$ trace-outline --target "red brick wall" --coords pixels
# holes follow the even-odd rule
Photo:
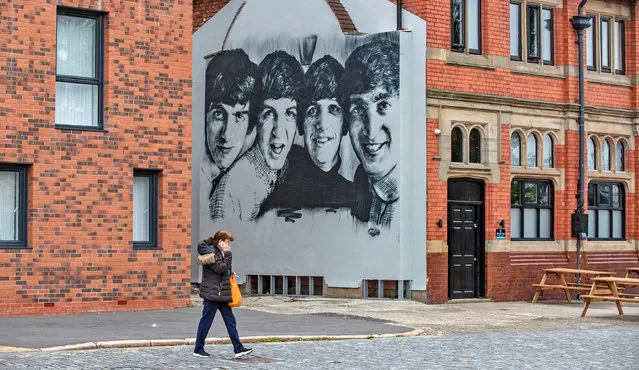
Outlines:
[[[509,253],[501,252],[487,254],[487,265],[492,267],[487,276],[487,296],[496,301],[531,301],[535,293],[532,284],[539,283],[543,275],[543,268],[557,267],[574,268],[576,264],[576,256],[574,252],[566,254],[567,258],[565,263],[549,263],[542,265],[537,264],[525,265],[512,265]],[[613,272],[622,277],[626,274],[625,268],[628,264],[611,262],[607,263],[589,263],[585,257],[586,253],[582,253],[580,268],[592,270]],[[561,291],[546,291],[538,300],[565,300],[565,293]],[[575,275],[566,274],[566,281],[575,283]],[[581,283],[589,283],[589,276],[581,275]],[[549,278],[548,283],[553,284],[559,281]]]
[[[557,79],[516,74],[511,74],[509,70],[498,68],[493,71],[458,66],[446,65],[441,60],[427,60],[428,75],[427,88],[485,94],[544,101],[577,103],[578,95],[578,82],[576,78]],[[509,33],[503,31],[509,29],[509,2],[497,0],[482,0],[482,54],[509,57]],[[427,45],[431,48],[450,49],[450,0],[405,0],[404,8],[427,21]],[[579,0],[565,0],[563,8],[555,8],[555,64],[577,66],[578,58],[575,32],[569,20],[576,14]],[[632,109],[636,107],[637,96],[636,87],[630,88],[586,83],[586,105]],[[638,17],[634,17],[627,22],[626,31],[627,59],[627,74],[631,75],[636,73],[639,60],[637,49],[638,36],[636,30]],[[626,1],[617,1],[631,6],[637,16],[636,4]]]
[[[450,65],[441,60],[429,59],[427,63],[427,88],[441,90],[493,95],[514,98],[578,104],[578,78],[572,77],[561,79],[511,73],[508,69],[498,68],[490,70]],[[511,266],[508,252],[493,252],[486,255],[486,296],[496,300],[531,300],[534,292],[530,284],[539,281],[541,269],[552,265]],[[579,179],[578,156],[578,131],[566,130],[565,145],[555,145],[555,167],[565,171],[565,190],[555,189],[555,214],[554,233],[557,240],[571,240],[571,215],[577,203],[575,196]],[[432,157],[439,155],[439,137],[429,134],[427,143],[428,177],[427,192],[428,198],[427,235],[429,242],[445,242],[447,238],[447,183],[439,178],[439,160]],[[500,184],[486,184],[485,203],[486,240],[494,239],[495,223],[502,219],[506,220],[506,229],[510,231],[510,124],[501,125],[501,156],[505,163],[500,168]],[[509,2],[494,0],[482,0],[482,54],[509,58],[509,33],[503,31],[509,28]],[[427,21],[427,44],[429,48],[450,49],[450,0],[404,0],[404,8]],[[564,1],[563,8],[555,9],[555,65],[578,66],[578,58],[575,32],[569,20],[577,13],[578,0]],[[598,84],[586,82],[586,105],[612,108],[637,109],[638,88]],[[428,254],[427,260],[429,303],[446,302],[448,293],[447,253],[433,251]],[[637,51],[639,10],[635,3],[619,1],[633,7],[633,18],[626,23],[627,75],[635,75],[639,69],[639,55]],[[634,240],[638,238],[637,214],[639,184],[635,190],[626,197],[626,238]],[[636,173],[638,151],[627,151],[626,172]],[[622,273],[626,264],[618,262],[595,266]],[[428,132],[433,132],[440,124],[435,118],[427,121]],[[546,293],[545,298],[562,298],[561,294]],[[436,225],[438,219],[444,220],[444,227],[440,229]],[[574,252],[570,264],[574,267]],[[556,255],[563,255],[564,251],[557,251]],[[639,140],[635,139],[635,146],[639,144]]]
[[[197,31],[201,26],[227,4],[231,0],[193,0],[193,32]]]
[[[58,5],[108,11],[105,24],[105,83],[104,112],[105,132],[55,129],[56,2],[32,0],[16,2],[1,2],[0,67],[0,162],[30,164],[28,192],[28,249],[16,250],[0,249],[0,316],[182,307],[189,301],[190,278],[191,138],[191,1],[157,0],[102,1],[58,0]],[[132,250],[132,203],[133,169],[159,169],[159,250]]]
[[[448,299],[448,253],[427,253],[427,270],[428,274],[427,285],[427,303],[445,303]]]

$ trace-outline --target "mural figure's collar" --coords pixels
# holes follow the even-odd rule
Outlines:
[[[396,201],[399,197],[398,171],[398,165],[396,165],[387,175],[376,181],[371,180],[372,182],[372,187],[378,197],[384,202],[389,203]]]
[[[254,146],[245,154],[247,158],[255,167],[255,171],[256,177],[265,181],[268,185],[274,186],[276,182],[286,174],[288,170],[289,162],[287,158],[282,168],[278,170],[274,170],[269,167],[259,148]]]

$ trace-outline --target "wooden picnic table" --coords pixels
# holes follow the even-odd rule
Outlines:
[[[634,273],[638,275],[639,277],[639,267],[628,267],[626,273],[625,277],[628,278],[632,278],[632,276],[630,276]]]
[[[587,311],[589,306],[592,301],[612,301],[616,303],[619,315],[623,315],[622,302],[626,302],[639,303],[639,298],[635,294],[622,292],[622,288],[626,288],[635,286],[639,286],[639,279],[615,277],[596,277],[592,279],[592,284],[590,292],[586,295],[581,295],[581,299],[585,302],[581,316],[584,317]],[[606,289],[600,289],[602,285]]]
[[[591,288],[590,284],[567,283],[565,276],[567,274],[573,274],[590,275],[597,277],[614,276],[616,273],[604,271],[588,270],[565,268],[548,268],[544,270],[544,274],[539,284],[532,284],[532,286],[536,288],[536,293],[531,303],[535,303],[544,290],[563,290],[566,295],[567,301],[571,303],[570,291],[590,292]],[[548,284],[546,283],[549,276],[553,276],[557,278],[559,284]]]

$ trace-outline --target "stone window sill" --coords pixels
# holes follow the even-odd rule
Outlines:
[[[448,50],[446,54],[446,58],[445,63],[446,65],[477,68],[492,70],[496,69],[492,62],[488,56],[482,55],[467,54]]]
[[[536,168],[511,167],[511,176],[517,177],[517,175],[535,178],[539,178],[558,177],[561,175],[561,170],[554,168],[542,168],[544,169]]]
[[[626,87],[632,87],[632,82],[630,77],[626,75],[614,75],[610,73],[602,73],[594,71],[588,71],[587,69],[585,77],[589,83],[608,85]]]
[[[450,168],[449,166],[450,171],[467,171],[486,172],[490,172],[491,168],[483,164],[469,163],[450,162]]]
[[[530,75],[540,77],[547,77],[561,79],[565,79],[564,73],[561,67],[551,65],[547,65],[531,63],[526,63],[522,61],[511,61],[511,72],[515,74]]]
[[[629,173],[625,172],[605,172],[588,170],[587,175],[589,180],[596,180],[617,181],[621,182],[624,181],[629,181],[633,178]]]

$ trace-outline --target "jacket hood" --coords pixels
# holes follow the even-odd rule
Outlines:
[[[204,240],[199,243],[198,248],[198,254],[201,255],[213,253],[215,253],[217,249],[215,245],[210,245]]]

